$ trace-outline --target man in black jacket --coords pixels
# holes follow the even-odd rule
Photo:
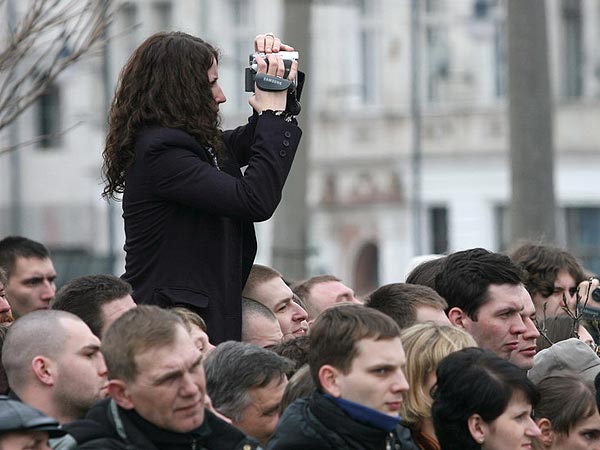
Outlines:
[[[172,313],[154,306],[141,306],[127,312],[113,323],[104,338],[102,348],[109,372],[109,393],[111,398],[99,403],[90,411],[85,420],[72,423],[65,428],[76,440],[80,449],[126,449],[164,450],[192,449],[225,450],[232,449],[249,450],[257,448],[257,444],[238,430],[205,409],[205,378],[201,354],[180,319]]]
[[[409,387],[403,371],[405,357],[400,338],[400,330],[393,320],[380,312],[363,306],[350,304],[337,306],[324,311],[316,320],[311,329],[309,363],[312,377],[317,389],[310,398],[297,400],[286,409],[267,447],[268,450],[290,449],[299,450],[367,449],[374,450],[400,449],[413,450],[418,449],[410,438],[408,430],[401,426],[399,413],[402,403],[402,396]]]

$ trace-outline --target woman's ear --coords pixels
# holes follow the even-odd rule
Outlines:
[[[477,443],[484,444],[487,431],[487,425],[484,421],[479,414],[474,414],[467,419],[467,423],[470,434]]]
[[[545,448],[551,448],[553,444],[555,439],[555,435],[553,430],[551,421],[547,418],[543,418],[536,422],[542,434],[538,438]]]

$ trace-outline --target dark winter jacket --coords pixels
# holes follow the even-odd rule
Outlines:
[[[264,221],[271,217],[277,206],[301,136],[299,126],[269,112],[251,117],[247,125],[224,133],[226,155],[216,160],[211,149],[205,148],[189,134],[179,129],[152,127],[141,129],[135,143],[135,162],[126,170],[123,203],[126,261],[124,279],[133,285],[133,296],[136,303],[158,305],[162,307],[183,306],[200,314],[206,320],[211,341],[215,344],[228,340],[241,340],[241,293],[253,263],[257,247],[253,222]],[[248,165],[243,175],[239,168]]]
[[[64,426],[65,430],[74,438],[78,445],[76,449],[87,450],[227,450],[253,450],[259,448],[257,443],[229,424],[223,421],[208,411],[205,411],[205,421],[199,428],[188,433],[178,433],[159,428],[144,419],[133,410],[125,410],[117,406],[113,399],[107,399],[98,403],[90,410],[85,419],[73,422]]]
[[[316,391],[308,398],[297,400],[286,409],[280,420],[272,437],[267,444],[267,450],[419,450],[411,439],[409,430],[399,425],[391,432],[354,420],[335,403],[324,395]]]

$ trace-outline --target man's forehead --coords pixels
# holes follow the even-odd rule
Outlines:
[[[139,373],[144,372],[156,374],[182,367],[187,364],[192,364],[201,354],[188,331],[182,328],[177,330],[177,334],[181,332],[186,335],[176,336],[173,342],[160,345],[149,346],[136,352],[134,358]]]
[[[354,344],[357,351],[355,359],[359,358],[366,359],[375,359],[382,358],[401,359],[405,358],[400,336],[390,338],[365,338],[361,339]]]
[[[256,287],[257,295],[256,300],[272,309],[277,304],[289,300],[293,297],[293,293],[291,290],[280,277],[275,277],[260,284]]]
[[[518,305],[522,306],[523,301],[522,284],[490,284],[487,290],[487,300],[485,304],[489,304],[496,305],[502,303],[506,304],[508,303]]]
[[[23,257],[17,257],[15,261],[15,267],[11,274],[11,277],[16,275],[23,276],[27,274],[37,274],[49,276],[55,275],[55,270],[51,258]]]

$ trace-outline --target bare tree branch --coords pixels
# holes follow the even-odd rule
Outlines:
[[[21,142],[4,148],[0,148],[0,156],[20,149],[26,147],[39,143],[47,139],[52,140],[56,139],[64,135],[70,131],[74,129],[83,123],[80,121],[69,127],[58,132],[54,133],[46,134],[38,136],[30,140]]]
[[[100,50],[106,43],[107,29],[111,16],[112,0],[29,0],[25,13],[16,19],[16,23],[8,24],[9,31],[7,39],[0,46],[0,130],[9,125],[46,91],[62,72],[85,57],[91,55]],[[0,0],[0,11],[6,11],[10,4],[7,0]],[[8,13],[0,17],[10,17]]]

